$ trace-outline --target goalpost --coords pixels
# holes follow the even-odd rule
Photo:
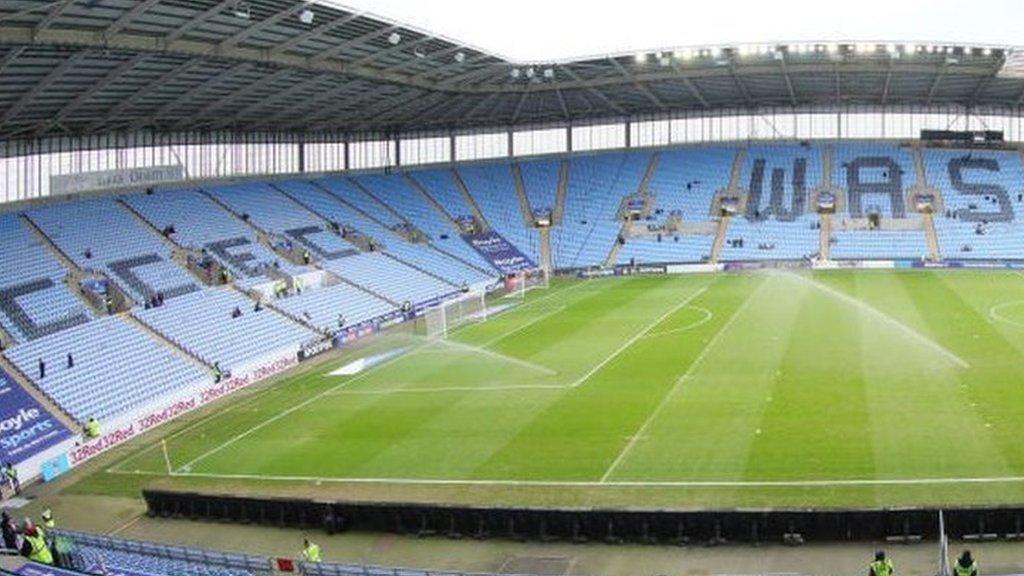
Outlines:
[[[466,324],[485,321],[488,317],[488,311],[485,292],[481,291],[467,294],[457,299],[449,301],[428,309],[424,313],[424,320],[426,336],[433,339],[444,339],[448,337],[449,333]]]
[[[550,275],[547,269],[538,268],[530,270],[521,271],[506,278],[506,286],[507,296],[525,299],[525,295],[527,291],[535,289],[546,289],[550,287]]]

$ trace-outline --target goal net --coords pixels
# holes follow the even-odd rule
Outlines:
[[[535,269],[520,272],[506,277],[505,286],[507,295],[511,297],[524,298],[527,291],[534,289],[547,289],[550,285],[549,271],[545,269]]]
[[[488,311],[485,292],[469,293],[457,299],[446,302],[425,311],[424,316],[425,331],[428,338],[441,339],[447,338],[450,333],[460,327],[470,323],[485,321],[488,316]]]

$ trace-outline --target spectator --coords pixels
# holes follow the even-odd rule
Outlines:
[[[46,365],[43,359],[40,358],[38,361],[38,365],[39,377],[41,379],[45,378],[45,373]]]
[[[236,306],[233,310],[231,316],[234,320],[242,316],[242,313],[239,307]]]
[[[45,508],[42,512],[40,517],[43,525],[48,532],[53,529],[57,526],[50,508]]]
[[[219,383],[223,377],[223,373],[221,368],[218,362],[214,362],[213,371],[215,383]]]
[[[262,304],[260,300],[257,300],[254,307],[253,311],[256,312],[260,312],[262,309]]]
[[[4,548],[14,550],[18,550],[17,534],[11,519],[6,511],[3,511],[0,515],[0,532],[2,532],[2,539]]]
[[[70,351],[67,355],[67,368],[70,369],[74,368],[74,361],[73,356],[71,352]]]
[[[24,538],[21,550],[22,555],[26,557],[30,560],[40,564],[53,565],[53,557],[49,547],[40,533],[34,526],[30,526],[25,529]]]

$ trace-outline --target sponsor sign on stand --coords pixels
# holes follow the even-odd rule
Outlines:
[[[102,436],[74,448],[66,455],[71,467],[77,466],[92,458],[126,442],[153,428],[252,385],[258,382],[287,370],[298,363],[298,357],[293,348],[293,352],[281,354],[275,357],[254,363],[237,371],[234,375],[220,382],[187,392],[175,399],[167,399],[148,409],[114,423],[108,432]]]
[[[491,231],[484,233],[463,235],[463,239],[468,243],[483,257],[496,268],[504,274],[510,274],[538,268],[530,259],[517,248],[496,232]]]
[[[10,462],[18,464],[72,437],[73,433],[62,423],[42,406],[7,373],[0,370],[0,462]]]

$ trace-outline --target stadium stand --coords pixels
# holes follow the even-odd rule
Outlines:
[[[415,305],[452,295],[459,292],[458,288],[401,263],[380,253],[363,253],[343,260],[326,262],[325,268],[355,285],[382,296],[391,302],[400,305],[406,302]]]
[[[73,543],[72,562],[75,568],[93,574],[127,573],[153,575],[216,576],[263,576],[271,573],[271,562],[269,557],[229,553],[115,538],[85,533],[60,530],[57,534]]]
[[[621,231],[621,223],[616,218],[623,198],[637,192],[650,161],[650,152],[600,154],[571,158],[563,224],[552,229],[552,252],[556,268],[569,268],[598,266],[604,263],[613,244]]]
[[[414,189],[401,175],[366,175],[352,178],[353,185],[348,185],[339,179],[327,179],[322,182],[334,193],[385,225],[393,228],[408,222],[426,235],[434,246],[482,270],[493,270],[492,266],[462,240],[460,231],[453,226],[452,222],[418,191]]]
[[[211,187],[207,191],[235,213],[244,217],[268,233],[276,236],[273,242],[280,242],[291,248],[294,242],[309,250],[317,260],[335,260],[353,255],[359,252],[353,246],[340,237],[324,228],[325,223],[298,205],[290,201],[270,184],[262,183],[247,183],[231,186]]]
[[[822,168],[818,148],[794,146],[756,146],[748,148],[742,171],[741,184],[747,191],[748,197],[745,213],[734,218],[730,225],[721,260],[794,260],[807,258],[819,253],[819,233],[816,228],[817,215],[808,209],[809,192],[821,184]]]
[[[1017,213],[1024,208],[1024,170],[1020,155],[1014,152],[948,150],[925,150],[926,173],[929,183],[942,191],[945,211],[934,215],[942,256],[954,259],[1024,259],[1024,229],[1017,221]]]
[[[158,294],[170,299],[199,289],[191,276],[171,261],[171,249],[110,197],[53,204],[27,212],[28,216],[65,255],[83,269],[101,271],[139,302],[148,301]]]
[[[557,198],[559,175],[561,160],[548,159],[519,162],[519,166],[522,176],[525,192],[531,209],[534,214],[552,212],[555,208]]]
[[[654,199],[653,214],[648,222],[657,226],[663,226],[670,215],[677,212],[684,223],[705,222],[711,221],[710,212],[715,193],[728,186],[730,170],[736,151],[728,148],[700,148],[662,152],[656,169],[649,185],[649,192]],[[711,235],[687,235],[666,233],[660,238],[649,235],[631,238],[627,241],[619,255],[619,262],[634,261],[638,263],[691,262],[705,261],[710,255],[713,239]]]
[[[0,320],[5,330],[18,341],[31,340],[85,323],[92,318],[92,314],[70,290],[65,281],[69,273],[29,229],[19,216],[12,214],[0,215]]]
[[[330,186],[343,188],[352,186],[343,180],[332,182],[320,182],[320,187],[309,182],[287,181],[279,184],[280,190],[325,218],[351,228],[363,235],[373,239],[374,243],[395,257],[418,268],[427,270],[458,286],[485,283],[493,280],[493,276],[437,249],[431,245],[408,242],[396,231],[388,228],[339,200],[328,191]],[[349,194],[358,194],[359,190],[350,190]],[[462,244],[462,250],[466,246],[457,239]]]
[[[5,352],[8,359],[44,393],[78,421],[83,422],[92,417],[106,419],[142,406],[172,391],[189,387],[210,379],[209,375],[203,368],[181,356],[121,318],[112,316],[102,318],[16,346]],[[45,376],[40,373],[39,361],[45,362]],[[75,366],[68,367],[67,358],[71,354]]]
[[[316,334],[269,309],[254,310],[253,301],[230,288],[207,288],[182,297],[156,308],[137,308],[131,313],[163,336],[201,359],[208,365],[218,364],[225,370],[236,369],[246,362],[291,347],[297,352],[300,345],[317,337]]]
[[[911,152],[892,144],[882,143],[859,143],[836,145],[833,166],[833,181],[847,193],[847,209],[845,213],[837,215],[833,222],[831,256],[835,259],[851,259],[920,258],[928,253],[926,239],[920,223],[922,218],[906,201],[906,192],[916,184],[917,177]],[[877,229],[847,229],[851,219],[862,219],[876,212],[883,221],[902,221],[907,230]]]
[[[173,228],[174,232],[170,237],[182,247],[205,252],[231,271],[245,285],[247,280],[266,281],[269,268],[274,267],[297,273],[301,271],[260,243],[253,229],[246,225],[224,210],[208,197],[196,190],[171,190],[148,194],[124,195],[123,200],[158,230]]]
[[[526,227],[518,203],[511,167],[508,162],[460,166],[457,170],[484,216],[494,231],[516,246],[535,263],[540,261],[539,233],[534,229]]]

